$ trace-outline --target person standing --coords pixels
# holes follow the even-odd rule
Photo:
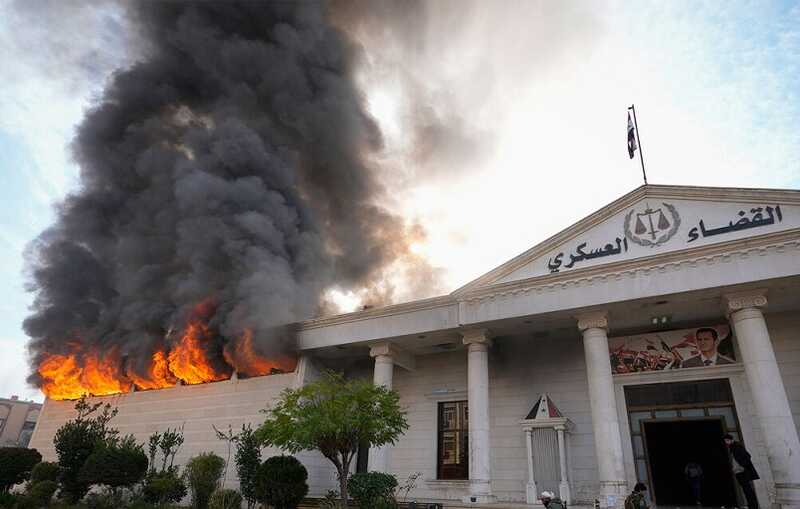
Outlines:
[[[644,493],[647,491],[647,487],[644,483],[638,482],[634,487],[633,492],[624,500],[624,509],[650,509]]]
[[[759,509],[759,504],[752,481],[760,478],[752,463],[750,454],[740,442],[735,441],[731,434],[727,434],[722,438],[732,457],[732,465],[734,474],[744,493],[749,509]]]
[[[541,493],[540,499],[545,508],[546,509],[566,509],[566,503],[561,500],[560,498],[555,496],[551,491],[545,491]]]
[[[703,477],[703,472],[702,468],[698,463],[691,461],[686,466],[684,472],[687,481],[689,485],[696,505],[701,505],[701,485]]]

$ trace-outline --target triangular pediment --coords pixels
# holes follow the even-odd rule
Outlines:
[[[648,185],[640,187],[454,292],[459,295],[484,287],[544,276],[549,276],[612,263],[628,261],[664,253],[683,251],[719,243],[740,240],[800,228],[800,191],[783,190]]]
[[[563,415],[553,402],[548,393],[543,393],[531,409],[525,418],[527,420],[545,420],[564,417]]]

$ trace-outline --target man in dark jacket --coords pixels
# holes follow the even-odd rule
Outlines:
[[[760,478],[753,465],[750,454],[741,443],[735,441],[730,434],[726,434],[723,438],[724,443],[728,448],[732,458],[732,465],[734,474],[744,493],[749,509],[759,509],[759,504],[752,481]]]

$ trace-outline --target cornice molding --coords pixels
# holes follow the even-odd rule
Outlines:
[[[800,205],[800,191],[780,189],[736,188],[656,185],[649,184],[639,187],[582,219],[558,233],[458,289],[450,295],[459,297],[488,285],[524,266],[531,261],[547,253],[556,247],[577,237],[589,229],[600,224],[611,217],[631,206],[643,198],[674,199],[693,201],[738,202],[778,202],[789,205]]]
[[[757,289],[748,291],[732,293],[723,295],[723,300],[725,307],[726,315],[747,308],[762,308],[767,306],[767,289]]]
[[[800,227],[781,232],[676,251],[565,272],[545,275],[478,288],[471,292],[460,296],[459,301],[470,304],[510,295],[550,292],[573,286],[588,286],[610,280],[631,279],[654,272],[665,272],[677,270],[687,266],[710,265],[721,262],[728,262],[736,258],[746,258],[752,256],[762,256],[769,253],[787,249],[800,251]]]
[[[450,295],[436,297],[381,307],[360,311],[311,319],[298,323],[298,330],[306,330],[340,324],[349,323],[381,317],[399,315],[422,310],[430,310],[443,307],[454,306],[458,304],[455,298]]]

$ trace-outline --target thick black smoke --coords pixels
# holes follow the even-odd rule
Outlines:
[[[197,304],[210,299],[217,306],[210,321],[223,343],[251,328],[264,355],[291,348],[291,335],[285,325],[316,314],[324,290],[333,284],[353,288],[377,277],[405,242],[402,221],[377,205],[383,193],[368,165],[369,155],[381,147],[381,134],[366,112],[352,76],[359,51],[330,23],[324,4],[313,2],[141,2],[131,5],[131,18],[145,44],[143,59],[127,70],[117,72],[79,127],[73,149],[81,171],[81,188],[59,205],[57,222],[30,245],[28,263],[35,300],[32,314],[25,322],[35,368],[46,354],[74,352],[74,342],[105,352],[115,349],[139,371],[170,327],[181,328]],[[35,373],[29,381],[40,383]]]

